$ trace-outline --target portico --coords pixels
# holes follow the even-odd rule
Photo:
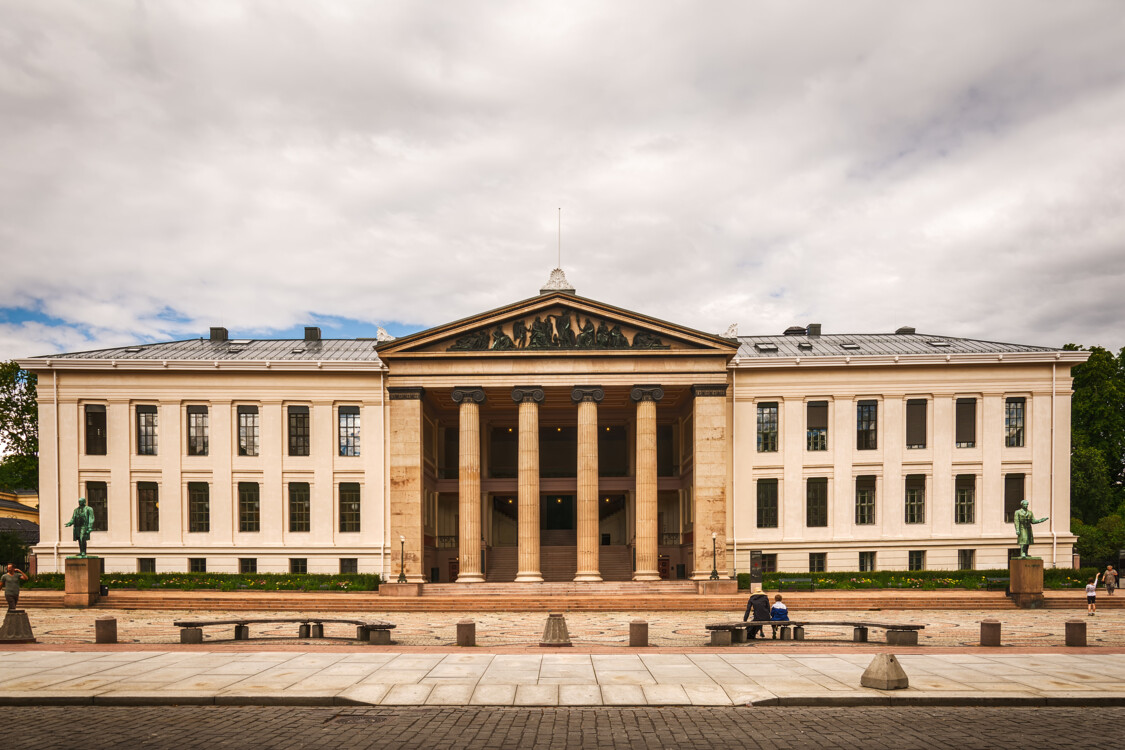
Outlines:
[[[499,310],[381,345],[377,353],[388,368],[391,538],[405,537],[405,572],[409,582],[570,581],[704,579],[711,575],[712,533],[718,534],[719,572],[726,578],[727,390],[726,364],[735,351],[734,342],[651,319],[562,292],[552,292]]]

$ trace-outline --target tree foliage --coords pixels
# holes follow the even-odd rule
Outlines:
[[[15,361],[0,363],[0,456],[0,489],[38,489],[38,432],[37,375],[21,369]]]
[[[1089,361],[1073,368],[1071,483],[1071,514],[1088,528],[1103,518],[1120,509],[1125,496],[1122,489],[1125,478],[1125,348],[1116,356],[1102,347],[1091,347]],[[1082,348],[1068,344],[1067,349],[1077,350]]]
[[[10,532],[0,532],[0,566],[5,566],[10,563],[25,571],[30,549],[17,534]]]
[[[1072,520],[1071,531],[1079,537],[1078,542],[1075,547],[1084,565],[1093,565],[1099,568],[1111,563],[1118,565],[1118,551],[1125,548],[1125,520],[1119,515],[1113,514],[1100,519],[1096,524],[1088,525],[1076,519]]]

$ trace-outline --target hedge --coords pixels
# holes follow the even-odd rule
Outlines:
[[[378,574],[281,574],[268,573],[240,574],[204,573],[110,573],[103,574],[101,581],[102,585],[112,588],[145,590],[150,589],[177,589],[184,590],[207,589],[230,591],[243,589],[272,591],[283,590],[344,592],[377,590],[381,580]],[[24,588],[64,590],[64,575],[59,573],[43,573],[35,576],[23,584]]]
[[[829,572],[824,573],[794,572],[771,572],[763,574],[763,589],[777,590],[779,578],[811,578],[817,589],[834,589],[838,590],[900,588],[930,590],[957,588],[974,590],[986,588],[986,578],[1008,578],[1008,569],[993,570],[921,571]],[[1044,588],[1049,589],[1081,588],[1098,572],[1094,567],[1077,569],[1067,568],[1044,569]],[[750,573],[738,573],[739,589],[750,589]]]

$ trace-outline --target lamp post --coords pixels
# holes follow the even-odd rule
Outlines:
[[[404,572],[405,564],[404,550],[405,546],[405,536],[400,534],[400,542],[401,546],[400,553],[400,572],[397,581],[399,583],[407,583],[407,579]]]
[[[717,536],[717,532],[713,532],[712,535],[713,559],[713,568],[711,572],[710,580],[719,580],[719,575],[717,569],[716,542]]]

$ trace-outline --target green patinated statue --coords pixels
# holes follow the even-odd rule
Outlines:
[[[1029,557],[1029,546],[1034,543],[1033,525],[1047,521],[1048,517],[1036,519],[1028,508],[1029,504],[1027,500],[1022,500],[1020,509],[1016,510],[1014,514],[1014,523],[1016,531],[1018,544],[1020,548],[1020,558],[1025,559]]]
[[[73,539],[79,543],[80,552],[78,557],[87,557],[87,543],[90,537],[94,524],[94,514],[93,509],[87,506],[85,498],[79,498],[78,506],[74,511],[71,519],[65,526],[74,526]]]

